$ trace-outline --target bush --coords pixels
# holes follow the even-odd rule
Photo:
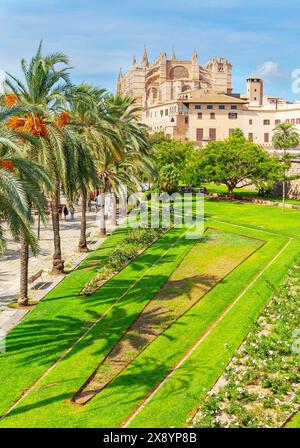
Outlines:
[[[95,277],[84,286],[80,293],[81,295],[88,296],[92,294],[107,280],[127,265],[131,261],[138,256],[140,252],[146,248],[157,238],[163,233],[163,229],[139,229],[131,230],[127,237],[111,254],[108,258],[106,264],[99,265],[99,269]]]

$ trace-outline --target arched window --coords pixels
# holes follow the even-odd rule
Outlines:
[[[188,78],[189,76],[188,70],[183,66],[174,66],[170,71],[170,75],[169,73],[170,79],[181,79]]]
[[[182,88],[182,92],[184,92],[192,89],[190,87],[189,85],[184,85]]]

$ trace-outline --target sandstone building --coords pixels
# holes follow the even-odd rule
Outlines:
[[[281,122],[289,122],[295,125],[300,133],[300,101],[294,103],[264,94],[263,80],[256,76],[250,76],[246,81],[246,93],[242,95],[233,93],[232,84],[232,65],[227,59],[222,57],[211,59],[203,66],[199,64],[196,50],[191,56],[190,60],[177,59],[173,50],[169,58],[163,51],[157,59],[150,63],[145,49],[139,65],[134,57],[128,72],[124,75],[120,69],[116,92],[136,98],[136,103],[142,108],[141,120],[155,132],[162,131],[174,138],[194,141],[200,146],[204,145],[211,140],[221,140],[227,138],[233,129],[238,128],[242,129],[246,137],[268,149],[272,149],[272,139],[274,127]]]

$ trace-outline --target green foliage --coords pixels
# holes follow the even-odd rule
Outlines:
[[[173,163],[165,165],[160,169],[159,173],[159,177],[157,183],[159,191],[164,192],[166,192],[170,194],[176,191],[179,185],[180,176],[180,172]]]
[[[206,180],[226,184],[228,191],[231,195],[234,188],[242,188],[248,185],[254,184],[260,189],[264,188],[267,189],[271,187],[275,181],[282,179],[283,173],[283,169],[278,159],[269,155],[266,151],[259,146],[247,140],[237,132],[237,136],[235,134],[226,140],[221,142],[210,142],[203,150],[200,166]]]
[[[157,238],[162,234],[162,229],[145,229],[139,228],[131,231],[119,246],[114,249],[106,261],[100,265],[97,275],[84,286],[80,293],[87,296],[92,294],[102,285],[104,281],[123,268],[132,260],[137,257],[140,251],[144,249],[152,243]]]
[[[157,144],[155,144],[155,150],[154,154],[158,170],[159,170],[159,178],[162,176],[166,176],[166,172],[171,172],[171,168],[164,167],[172,165],[174,171],[178,171],[179,182],[196,186],[200,181],[200,177],[198,168],[201,150],[197,150],[192,142],[184,142],[177,140],[164,139]]]

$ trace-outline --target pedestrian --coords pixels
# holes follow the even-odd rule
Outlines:
[[[65,222],[67,218],[67,217],[69,213],[68,209],[66,205],[64,205],[63,211]]]
[[[75,212],[74,206],[71,204],[69,208],[70,213],[71,217],[71,220],[74,220],[74,216]]]
[[[88,209],[90,213],[92,210],[92,202],[91,198],[89,198],[88,203]]]

